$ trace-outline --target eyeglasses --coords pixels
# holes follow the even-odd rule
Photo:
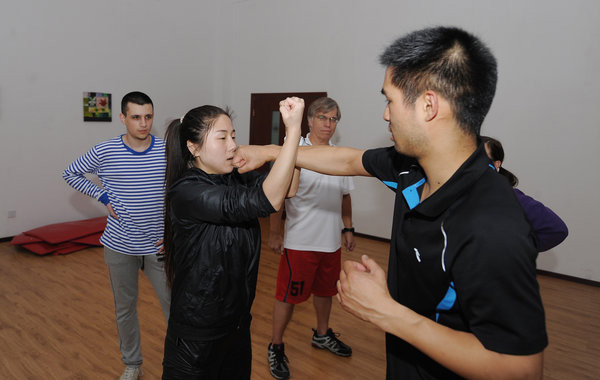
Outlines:
[[[326,116],[322,115],[319,115],[315,116],[319,121],[324,122],[327,120],[328,120],[332,123],[330,124],[334,124],[338,123],[339,119],[336,117],[331,117],[327,118]]]

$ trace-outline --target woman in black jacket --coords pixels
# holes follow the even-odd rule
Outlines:
[[[258,217],[264,217],[280,208],[286,195],[293,195],[297,186],[298,172],[294,170],[304,104],[301,98],[288,98],[280,103],[280,111],[286,127],[286,140],[268,175],[256,173],[239,174],[231,162],[237,148],[233,126],[228,112],[213,106],[202,106],[191,110],[182,118],[171,123],[166,131],[167,156],[164,241],[165,247],[165,268],[172,291],[171,310],[165,343],[162,379],[249,379],[251,371],[250,312],[255,294],[261,243]]]

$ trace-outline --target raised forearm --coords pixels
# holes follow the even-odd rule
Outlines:
[[[295,166],[297,151],[301,133],[301,123],[304,106],[304,100],[296,97],[290,97],[280,102],[280,110],[286,129],[286,139],[267,177],[263,183],[263,191],[271,204],[277,211],[281,207],[284,199],[292,184],[292,179],[296,171]]]
[[[280,209],[290,186],[295,170],[296,154],[300,136],[299,132],[288,135],[267,177],[263,183],[263,190],[267,198],[276,210]]]

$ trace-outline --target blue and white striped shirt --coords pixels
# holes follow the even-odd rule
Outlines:
[[[134,151],[123,142],[122,135],[97,145],[66,168],[62,177],[75,189],[106,204],[110,203],[118,217],[118,220],[109,215],[106,228],[100,240],[106,247],[124,254],[138,255],[157,254],[158,248],[154,245],[163,236],[164,186],[166,162],[165,153],[165,141],[152,135],[152,141],[148,149],[142,152]],[[101,182],[101,188],[84,176],[86,172],[97,175]]]

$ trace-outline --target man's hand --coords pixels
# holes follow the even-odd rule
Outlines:
[[[160,255],[164,255],[165,252],[163,242],[164,244],[164,239],[159,239],[155,244],[156,247],[159,247],[157,254]]]
[[[108,204],[107,202],[106,206],[108,210],[110,215],[116,219],[119,219],[116,213],[109,202]]]
[[[284,250],[283,240],[281,235],[279,233],[275,234],[276,233],[270,233],[268,245],[275,252],[281,254],[283,254]]]
[[[389,301],[394,302],[388,291],[385,272],[377,263],[366,255],[361,256],[361,263],[353,261],[345,261],[340,272],[340,279],[337,283],[338,294],[337,297],[341,305],[345,310],[366,321],[373,322],[382,317],[381,309],[385,308]]]
[[[433,321],[394,301],[389,294],[383,269],[367,256],[363,255],[360,262],[345,261],[343,265],[337,285],[338,299],[345,310],[364,320],[372,323],[384,331],[400,338],[443,366],[466,378],[543,379],[543,352],[529,355],[512,355],[499,353],[486,349],[473,333],[456,330]]]
[[[343,233],[344,245],[347,251],[352,251],[355,247],[354,233],[350,231],[348,231]]]
[[[232,164],[237,167],[239,173],[245,173],[263,166],[266,162],[275,160],[281,148],[275,145],[258,146],[249,145],[245,146],[239,146],[233,158]],[[286,135],[295,135],[300,136],[301,130],[301,125],[304,107],[304,100],[296,97],[291,97],[281,101],[279,109],[283,119],[286,129]]]
[[[239,173],[245,173],[256,169],[264,165],[268,161],[275,159],[269,154],[269,150],[273,148],[273,146],[240,145],[237,149],[233,158],[233,165],[237,167]]]

